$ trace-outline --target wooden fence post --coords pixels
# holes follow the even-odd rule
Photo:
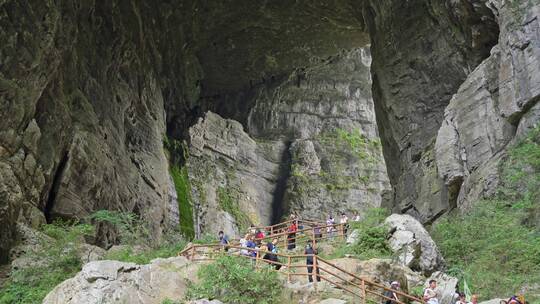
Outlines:
[[[191,255],[191,256],[190,260],[193,261],[195,254],[195,246],[192,246]]]
[[[313,255],[314,261],[312,273],[312,278],[314,273],[315,274],[314,281],[314,287],[316,293],[317,291],[317,282],[320,280],[318,268],[318,257],[315,255]]]
[[[365,282],[363,279],[361,282],[362,290],[361,295],[362,293],[362,303],[365,304],[366,302],[366,289]]]
[[[291,256],[288,256],[287,259],[287,269],[288,283],[292,282],[291,281]]]

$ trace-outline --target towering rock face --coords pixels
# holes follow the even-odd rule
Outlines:
[[[224,119],[218,115],[208,111],[190,130],[187,165],[189,181],[192,189],[191,197],[195,210],[195,221],[197,236],[206,233],[216,233],[222,229],[228,236],[237,236],[251,224],[262,225],[269,225],[273,215],[273,197],[276,183],[279,178],[281,155],[287,148],[283,141],[256,141],[243,131],[242,125],[236,121]]]
[[[285,81],[275,86],[263,87],[256,94],[256,100],[248,121],[248,131],[257,136],[274,136],[278,133],[290,142],[291,169],[284,201],[286,211],[299,214],[305,218],[323,218],[329,214],[358,211],[381,204],[381,196],[390,189],[377,132],[371,90],[370,64],[371,60],[369,48],[365,47],[341,54],[329,60],[291,74]]]
[[[305,218],[322,219],[331,213],[361,211],[374,206],[380,206],[382,194],[390,188],[378,138],[371,94],[371,82],[369,68],[371,61],[369,48],[365,47],[343,53],[304,69],[291,73],[287,78],[254,88],[249,94],[253,99],[246,102],[255,104],[248,116],[246,132],[235,120],[226,120],[212,113],[207,113],[197,124],[190,128],[188,169],[198,225],[200,232],[215,232],[222,229],[231,234],[236,234],[248,224],[265,225],[281,220],[283,213],[296,213]]]
[[[443,120],[444,110],[452,96],[471,70],[488,55],[491,47],[496,43],[498,31],[496,20],[483,1],[405,1],[386,0],[382,1],[366,1],[364,12],[372,41],[373,65],[373,89],[377,118],[389,174],[395,193],[392,205],[396,211],[408,212],[426,222],[432,220],[451,207],[452,194],[438,175],[433,149],[436,135]]]
[[[436,145],[436,155],[439,174],[450,187],[456,191],[457,206],[461,209],[468,209],[472,203],[482,197],[492,195],[498,180],[498,166],[508,144],[520,138],[539,121],[538,104],[540,93],[540,15],[540,4],[533,5],[533,0],[515,4],[493,1],[491,4],[498,17],[501,31],[498,45],[492,49],[490,56],[470,74],[454,96],[445,110],[445,119],[438,133]]]
[[[162,140],[165,132],[164,91],[169,91],[169,81],[175,84],[175,75],[163,79],[162,59],[166,58],[168,49],[154,40],[160,30],[142,25],[159,13],[142,3],[125,6],[114,1],[105,3],[40,1],[34,3],[3,0],[0,16],[2,45],[0,49],[0,211],[0,260],[5,260],[9,248],[16,238],[14,222],[26,222],[34,226],[57,217],[70,218],[81,218],[98,209],[112,209],[138,212],[145,216],[158,237],[167,214],[167,162],[162,147]],[[99,243],[106,244],[115,240],[114,232],[104,230],[100,226]],[[172,20],[160,18],[163,26]],[[176,93],[176,99],[181,100],[182,96]],[[159,52],[163,57],[151,55]],[[173,48],[174,40],[167,47]],[[175,62],[167,62],[173,67]]]
[[[23,222],[34,226],[57,217],[78,218],[103,208],[137,212],[146,218],[158,238],[163,227],[177,221],[176,208],[172,208],[167,160],[161,144],[165,135],[177,139],[188,139],[189,130],[208,109],[243,125],[220,119],[200,121],[201,130],[223,129],[224,134],[237,137],[245,151],[237,150],[217,135],[193,138],[193,156],[219,160],[210,151],[224,149],[212,188],[230,186],[259,201],[245,210],[253,210],[252,222],[265,223],[278,219],[283,212],[296,212],[310,218],[329,212],[346,211],[382,203],[429,223],[454,206],[467,206],[478,197],[489,194],[497,179],[497,160],[504,156],[505,147],[539,121],[539,10],[537,1],[470,0],[456,1],[401,0],[327,1],[318,0],[280,1],[160,1],[139,0],[98,2],[92,1],[6,1],[0,1],[0,223],[0,261],[4,261],[15,238],[15,222]],[[382,200],[389,189],[374,122],[375,113],[393,194]],[[98,241],[105,245],[115,240],[115,233],[99,226]],[[254,194],[241,187],[242,177],[257,172],[250,187],[262,190]],[[239,175],[230,179],[219,174],[232,164]],[[367,49],[368,39],[371,43],[373,86],[369,75]],[[262,165],[252,159],[261,157]]]

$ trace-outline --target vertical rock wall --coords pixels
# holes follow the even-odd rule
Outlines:
[[[373,63],[372,67],[375,108],[389,174],[395,193],[392,204],[396,211],[410,213],[427,223],[449,209],[452,194],[438,176],[433,149],[436,135],[443,120],[444,110],[452,96],[466,77],[482,59],[488,56],[491,48],[497,41],[498,30],[496,20],[483,1],[423,1],[376,0],[364,2],[364,14],[372,42]]]
[[[290,152],[291,158],[291,165],[284,205],[285,211],[299,214],[305,218],[324,218],[330,213],[360,211],[373,206],[380,206],[383,194],[390,189],[377,131],[371,91],[371,81],[370,70],[371,58],[369,46],[342,53],[330,59],[298,71],[292,74],[284,81],[275,86],[264,87],[257,91],[255,105],[250,114],[248,122],[248,131],[257,136],[273,137],[279,134],[291,142]]]
[[[11,245],[16,241],[15,222],[24,222],[35,226],[58,217],[67,218],[81,218],[99,209],[113,209],[142,213],[158,238],[167,217],[168,187],[167,161],[164,154],[162,141],[165,131],[165,105],[170,98],[181,100],[183,96],[180,88],[171,89],[183,82],[174,75],[165,76],[169,72],[162,63],[181,37],[175,36],[164,45],[158,35],[170,33],[170,25],[175,17],[157,19],[162,7],[149,6],[142,1],[124,2],[111,1],[99,3],[91,1],[3,1],[0,5],[0,67],[0,223],[0,261],[4,261]],[[105,245],[115,240],[115,232],[100,230],[98,242]],[[172,68],[178,61],[170,60],[168,68]]]

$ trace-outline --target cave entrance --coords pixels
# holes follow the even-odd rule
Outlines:
[[[273,195],[272,204],[272,208],[271,225],[277,224],[282,221],[284,213],[286,212],[286,205],[285,207],[287,184],[290,176],[291,166],[292,161],[290,151],[289,149],[292,143],[291,141],[288,141],[285,146],[286,146],[282,154],[279,168],[278,177]]]

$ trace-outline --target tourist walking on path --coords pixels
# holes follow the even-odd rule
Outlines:
[[[268,242],[267,247],[267,251],[270,251],[264,255],[263,259],[268,260],[274,262],[278,262],[278,259],[277,254],[278,250],[277,246],[278,240],[279,239],[275,238],[271,241],[273,242]],[[276,268],[274,269],[279,270],[281,267],[281,265],[273,263],[270,263]]]
[[[347,235],[348,227],[348,218],[346,214],[344,213],[341,214],[340,223],[340,228],[342,232],[342,235],[345,236]]]
[[[296,221],[293,221],[289,227],[288,230],[288,244],[287,248],[288,250],[292,250],[296,248],[295,244],[296,240],[296,236],[297,228]]]
[[[424,296],[423,294],[424,301],[425,301],[429,304],[439,304],[439,301],[437,297],[438,296],[436,291],[437,285],[437,284],[436,280],[431,280],[429,281],[429,285],[424,291]]]
[[[456,304],[467,304],[466,297],[464,293],[463,292],[459,292],[458,295],[458,301],[457,299]]]
[[[478,295],[474,294],[471,297],[471,301],[467,304],[478,304]]]
[[[219,231],[218,233],[218,237],[219,243],[225,251],[228,251],[229,249],[229,247],[227,246],[229,242],[228,241],[228,237],[224,235],[224,233],[223,231]]]
[[[327,233],[329,237],[331,237],[333,236],[333,232],[335,228],[334,229],[335,222],[334,217],[333,219],[332,215],[329,215],[329,217],[326,222],[327,226]]]
[[[357,222],[361,221],[360,220],[360,214],[359,216],[358,212],[354,212],[352,221]]]
[[[387,298],[383,298],[383,299],[382,303],[387,304],[394,304],[398,302],[396,301],[399,301],[397,294],[393,291],[387,290],[382,294]],[[399,290],[400,286],[400,283],[396,281],[394,281],[393,283],[392,281],[390,288],[393,290]]]
[[[314,256],[317,254],[317,251],[312,247],[310,243],[307,243],[304,253],[306,256],[307,254],[306,261],[308,273],[308,278],[309,282],[313,282],[313,280],[312,275],[314,266],[313,266],[315,258]],[[319,268],[317,265],[316,270],[316,279],[319,283],[321,279],[319,275]]]

